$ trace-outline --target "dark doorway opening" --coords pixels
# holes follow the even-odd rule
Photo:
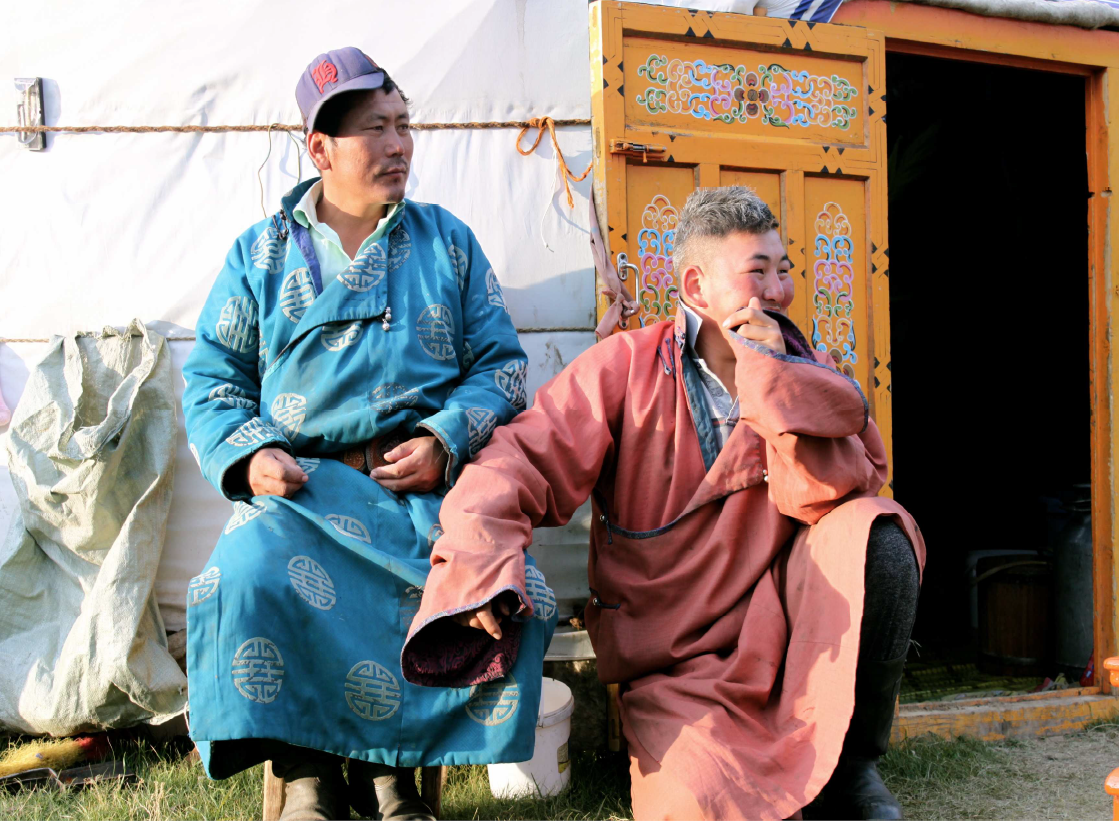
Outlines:
[[[928,560],[903,700],[914,701],[1024,691],[1063,671],[1069,680],[1089,661],[1068,631],[1092,611],[1090,579],[1083,585],[1083,532],[1079,548],[1066,547],[1088,515],[1074,503],[1090,479],[1090,358],[1085,91],[1082,77],[900,54],[887,55],[889,170],[890,302],[895,498],[914,514],[928,542]],[[976,551],[1017,551],[1017,556],[977,557]]]

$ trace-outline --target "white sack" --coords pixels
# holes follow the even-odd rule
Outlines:
[[[164,626],[153,592],[171,500],[176,411],[169,352],[163,338],[135,322],[123,333],[107,328],[100,337],[59,337],[30,376],[4,443],[8,466],[19,505],[0,556],[0,729],[56,735],[127,725],[180,713],[185,706],[186,678],[166,650]]]

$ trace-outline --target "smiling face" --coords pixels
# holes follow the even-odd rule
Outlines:
[[[326,184],[347,199],[371,204],[399,202],[403,200],[414,147],[407,105],[395,88],[387,93],[380,89],[367,92],[353,92],[355,98],[339,121],[333,137],[314,130],[308,137],[308,150],[322,174]]]
[[[683,271],[679,272],[681,293],[688,304],[717,325],[740,309],[749,306],[751,298],[758,298],[763,309],[786,313],[794,295],[794,284],[789,274],[791,265],[779,233],[774,229],[757,234],[737,230],[722,237],[704,237]]]

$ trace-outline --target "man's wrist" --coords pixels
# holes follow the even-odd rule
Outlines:
[[[227,497],[236,499],[240,497],[253,495],[249,480],[249,467],[252,460],[259,451],[256,451],[233,463],[225,472],[222,483],[224,493]]]

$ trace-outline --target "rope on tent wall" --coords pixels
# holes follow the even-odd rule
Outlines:
[[[454,130],[516,128],[520,129],[516,143],[517,151],[524,156],[532,154],[541,142],[545,129],[549,132],[564,185],[569,208],[573,208],[574,204],[569,182],[582,182],[593,168],[593,160],[581,175],[575,175],[568,167],[555,133],[555,127],[587,125],[591,124],[590,118],[558,119],[546,116],[525,121],[498,121],[451,123],[412,123],[411,130]],[[274,123],[267,125],[171,126],[44,126],[0,127],[0,133],[213,133],[236,132],[267,132],[269,139],[269,151],[265,159],[265,164],[271,151],[271,132],[276,131],[294,132],[303,130],[301,125]],[[0,338],[0,344],[33,343],[49,343],[49,338]],[[580,327],[543,329],[531,328],[518,330],[528,332],[568,332],[594,330]],[[534,142],[527,150],[521,148],[521,141],[530,128],[539,129]],[[168,341],[195,341],[195,336],[167,337]],[[301,163],[299,174],[301,179]]]
[[[273,127],[269,125],[268,132],[268,151],[258,170],[257,174],[258,184],[260,192],[260,204],[262,213],[265,220],[269,216],[265,207],[265,197],[263,181],[261,175],[264,168],[270,156],[272,148],[271,136]],[[287,135],[296,148],[296,154],[298,174],[296,186],[302,182],[302,154],[300,150],[301,144],[289,129]]]
[[[593,167],[593,160],[581,175],[575,175],[568,167],[555,133],[555,127],[559,122],[550,117],[543,117],[530,119],[522,128],[517,138],[516,147],[518,152],[523,156],[527,156],[533,153],[539,145],[546,129],[550,134],[556,156],[557,163],[564,186],[569,209],[574,207],[573,197],[570,188],[570,182],[581,182],[587,177]],[[532,145],[526,150],[521,148],[521,140],[530,128],[537,128],[538,132]]]
[[[576,326],[540,327],[517,327],[517,333],[572,333],[577,332],[582,333],[594,331],[594,327]],[[28,343],[43,344],[52,342],[53,338],[10,338],[0,337],[0,344],[11,344]],[[164,337],[166,342],[196,341],[197,337],[193,335]],[[100,332],[85,331],[73,335],[77,337],[89,337],[100,336]]]
[[[222,133],[283,131],[296,132],[304,130],[302,125],[274,123],[267,125],[226,125],[204,126],[197,125],[175,126],[163,125],[157,126],[0,126],[0,133]],[[541,120],[549,121],[552,126],[571,126],[592,124],[590,118],[558,119],[547,117],[523,121],[495,121],[452,123],[413,123],[410,129],[419,131],[432,130],[445,130],[519,128],[524,130],[538,126]]]
[[[54,340],[51,338],[4,338],[0,337],[0,344],[33,343],[48,343]],[[177,336],[175,337],[164,337],[165,341],[196,341],[196,336]],[[73,334],[74,337],[97,337],[102,334],[99,332],[86,331]]]

